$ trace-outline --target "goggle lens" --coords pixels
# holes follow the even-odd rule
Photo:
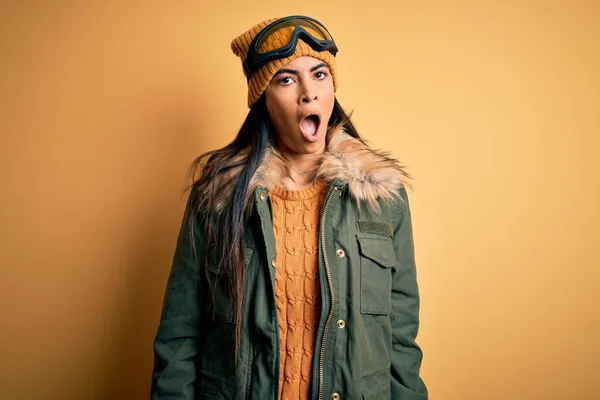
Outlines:
[[[326,30],[318,24],[305,19],[291,19],[280,22],[268,29],[257,44],[258,53],[262,54],[275,49],[283,47],[289,43],[292,38],[292,34],[297,27],[301,27],[303,28],[316,39],[321,40],[333,40],[333,39]],[[286,43],[267,43],[270,36],[277,32],[281,31],[283,29],[288,30],[288,38]]]

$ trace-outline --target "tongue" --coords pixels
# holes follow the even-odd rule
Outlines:
[[[304,119],[303,119],[300,125],[302,132],[305,136],[312,136],[316,133],[317,129],[317,125],[315,121],[312,117],[308,117]]]

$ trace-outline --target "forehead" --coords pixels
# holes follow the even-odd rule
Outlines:
[[[301,56],[291,61],[283,66],[282,68],[299,69],[309,69],[324,62],[314,57],[308,56]]]

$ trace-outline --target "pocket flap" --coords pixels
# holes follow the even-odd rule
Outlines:
[[[374,261],[384,267],[388,268],[394,266],[396,263],[396,257],[395,252],[391,238],[383,236],[379,237],[359,235],[357,239],[359,243],[360,251],[362,255]]]
[[[359,219],[358,224],[359,231],[362,233],[366,233],[383,234],[392,237],[394,236],[394,229],[391,223],[384,221],[360,220]]]

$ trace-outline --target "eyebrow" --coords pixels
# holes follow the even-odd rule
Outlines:
[[[274,74],[274,77],[284,73],[288,73],[296,75],[299,75],[299,71],[285,68],[278,71]],[[310,73],[322,67],[328,67],[328,65],[327,64],[323,62],[314,66],[310,69]]]

